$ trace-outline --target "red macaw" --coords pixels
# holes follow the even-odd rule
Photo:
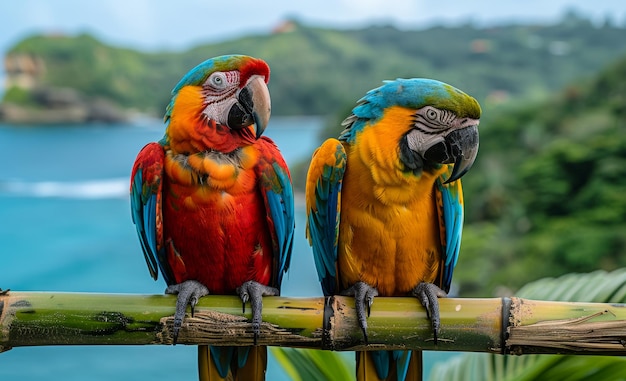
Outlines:
[[[426,308],[432,323],[435,343],[439,329],[438,297],[447,296],[451,283],[452,273],[458,257],[463,219],[463,202],[460,178],[470,169],[478,150],[478,127],[481,111],[477,100],[451,86],[438,81],[426,79],[399,79],[386,82],[363,97],[343,124],[345,128],[338,139],[328,139],[315,152],[308,172],[306,188],[307,234],[312,247],[319,278],[325,295],[341,294],[354,296],[358,321],[367,343],[367,322],[366,318],[375,296],[416,296]],[[357,352],[357,380],[387,380],[421,379],[421,354],[406,351]]]
[[[168,286],[165,293],[178,294],[174,323],[174,344],[182,323],[187,305],[191,305],[192,315],[199,298],[208,294],[238,294],[244,303],[250,301],[255,342],[260,330],[263,295],[278,295],[282,277],[289,265],[293,241],[294,221],[293,193],[289,171],[277,147],[269,138],[261,136],[269,120],[270,100],[267,84],[271,71],[263,60],[241,55],[232,55],[213,58],[201,63],[184,76],[174,89],[165,116],[167,126],[164,137],[158,142],[147,144],[137,156],[131,175],[131,211],[150,274],[157,280],[159,269]],[[264,379],[268,350],[264,347],[213,347],[199,346],[199,379]]]

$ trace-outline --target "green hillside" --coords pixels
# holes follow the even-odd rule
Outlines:
[[[626,99],[626,59],[621,59],[589,81],[573,83],[548,100],[504,112],[487,124],[481,124],[481,146],[476,165],[464,179],[468,225],[465,230],[462,253],[455,279],[461,283],[461,290],[465,295],[478,294],[485,296],[497,291],[496,286],[505,286],[513,290],[530,281],[546,276],[556,276],[572,272],[587,272],[597,269],[611,270],[626,266]]]
[[[185,52],[147,53],[106,45],[90,36],[35,36],[25,39],[9,51],[8,57],[20,55],[41,58],[46,69],[36,78],[39,85],[75,88],[87,97],[103,97],[122,107],[133,108],[160,116],[169,98],[169,91],[187,70],[209,57],[233,53],[241,53],[265,58],[272,68],[271,90],[274,115],[330,115],[345,105],[351,104],[367,90],[379,85],[381,80],[399,77],[433,77],[450,83],[476,96],[483,104],[544,95],[576,79],[588,77],[605,65],[626,52],[623,40],[625,29],[611,25],[593,26],[590,21],[570,13],[556,25],[512,25],[490,28],[480,28],[470,25],[455,27],[437,27],[421,30],[401,30],[388,26],[376,26],[355,30],[338,30],[310,27],[291,22],[281,32],[240,38],[219,43],[198,46]],[[26,102],[29,95],[10,88],[5,95],[5,102]]]
[[[474,166],[463,179],[466,215],[461,253],[454,277],[462,296],[488,296],[512,291],[531,281],[548,276],[557,276],[572,272],[589,272],[597,269],[612,270],[626,266],[626,122],[626,56],[586,80],[577,80],[541,100],[488,108],[480,124],[480,150]],[[340,123],[349,113],[352,104],[331,118],[320,139],[335,136],[342,130]],[[295,187],[303,190],[308,166],[308,162],[291,167]]]

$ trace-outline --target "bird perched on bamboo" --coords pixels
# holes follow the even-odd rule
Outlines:
[[[325,295],[340,294],[354,296],[358,321],[367,343],[367,318],[375,296],[416,296],[425,307],[432,323],[434,339],[436,343],[440,323],[438,298],[447,296],[458,255],[463,221],[463,200],[460,178],[471,168],[478,150],[478,127],[481,110],[476,99],[449,85],[435,80],[415,78],[387,81],[380,87],[370,91],[360,100],[342,125],[346,128],[337,139],[328,139],[315,151],[309,168],[306,185],[307,236],[312,247],[318,275]],[[421,370],[421,353],[406,351],[357,352],[357,380],[417,379]]]
[[[166,293],[177,294],[173,339],[175,344],[189,304],[192,316],[199,298],[208,294],[238,294],[244,305],[250,301],[255,343],[260,331],[263,295],[278,295],[283,275],[289,265],[293,241],[294,221],[293,193],[289,171],[276,145],[262,134],[270,118],[270,98],[267,86],[270,74],[269,67],[263,60],[241,55],[230,55],[209,59],[189,71],[175,87],[165,115],[166,129],[164,136],[160,141],[147,144],[138,155],[131,174],[131,204],[132,216],[150,273],[156,281],[159,271],[168,285]],[[199,371],[201,380],[228,379],[252,380],[264,379],[267,357],[266,347],[213,347],[199,346]]]

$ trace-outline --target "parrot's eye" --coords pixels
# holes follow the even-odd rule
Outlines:
[[[434,121],[437,120],[438,116],[438,114],[436,110],[431,108],[426,111],[426,117],[430,120]]]
[[[454,113],[444,109],[440,109],[430,106],[425,106],[417,111],[416,116],[416,125],[421,126],[422,131],[427,130],[439,131],[448,129],[451,125],[456,117]]]
[[[226,76],[224,73],[220,72],[216,72],[216,73],[211,74],[207,82],[213,87],[217,89],[221,89],[225,87],[227,83]]]

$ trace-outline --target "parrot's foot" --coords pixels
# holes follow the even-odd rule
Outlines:
[[[11,289],[2,290],[0,287],[0,295],[6,295],[10,290]]]
[[[174,316],[173,339],[174,346],[177,342],[178,335],[186,312],[187,305],[190,305],[191,309],[191,315],[193,318],[195,307],[201,297],[209,294],[208,288],[198,281],[193,280],[189,280],[179,284],[169,285],[165,291],[166,294],[178,294],[177,299],[176,310]]]
[[[440,316],[438,298],[447,297],[447,293],[434,284],[430,283],[421,282],[411,291],[411,295],[417,297],[426,310],[427,316],[431,321],[433,330],[434,337],[433,340],[435,345],[437,344],[439,328],[440,326]]]
[[[367,317],[370,317],[371,307],[375,296],[378,296],[378,290],[364,282],[357,282],[356,284],[341,292],[341,295],[348,296],[355,296],[355,307],[358,321],[363,333],[365,344],[369,343],[368,342],[366,312],[367,307]]]
[[[279,296],[279,289],[272,287],[263,285],[255,281],[247,281],[237,288],[236,291],[242,301],[242,310],[245,314],[245,304],[250,301],[252,316],[252,325],[254,336],[254,345],[257,345],[257,341],[260,334],[260,328],[262,320],[262,296]]]

